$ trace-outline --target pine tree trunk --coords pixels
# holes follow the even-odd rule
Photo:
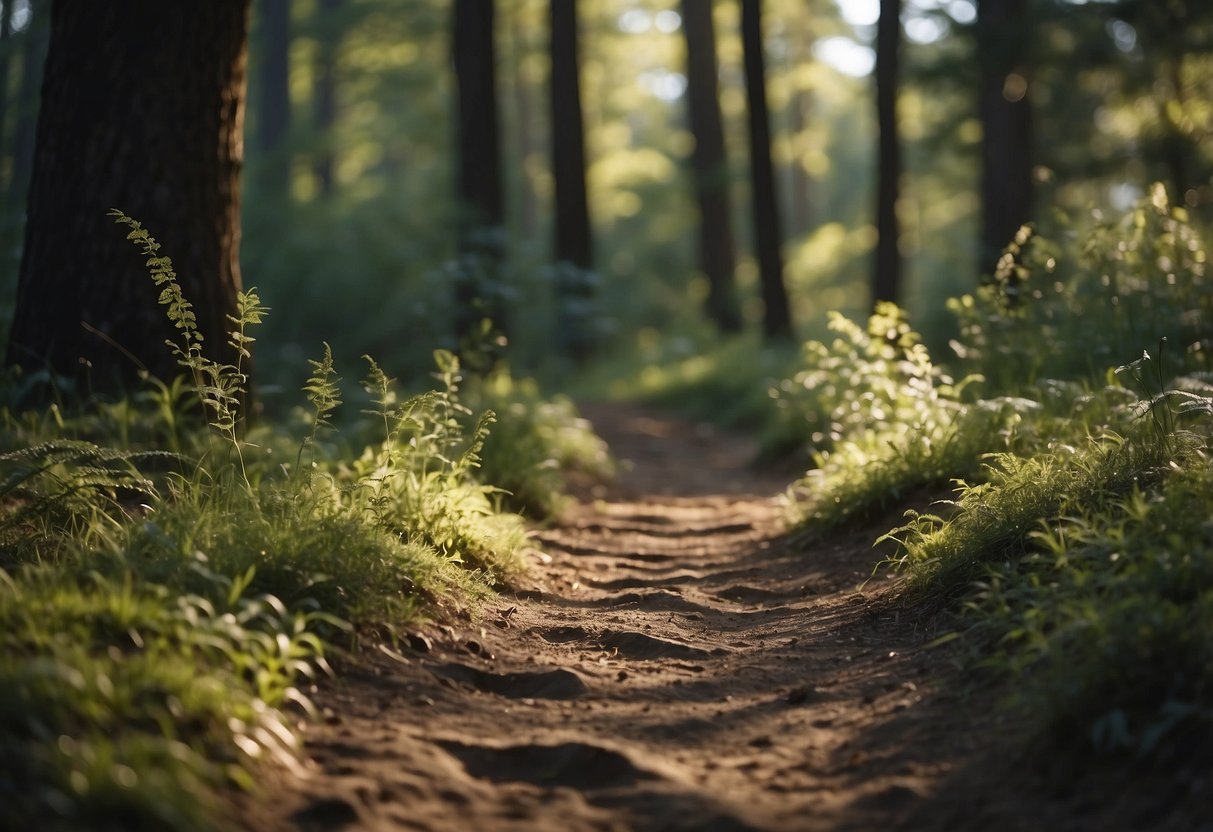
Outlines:
[[[458,156],[457,193],[459,204],[459,250],[466,262],[459,272],[455,289],[457,304],[455,326],[460,341],[474,332],[482,319],[489,318],[500,332],[506,329],[504,304],[498,287],[500,264],[503,253],[504,204],[499,143],[494,44],[494,0],[455,0],[452,45],[457,87]]]
[[[682,0],[681,7],[687,54],[687,102],[690,127],[695,142],[692,160],[695,188],[700,214],[699,241],[699,267],[709,283],[705,310],[722,332],[733,333],[741,330],[741,319],[736,296],[735,279],[736,257],[729,201],[730,176],[719,102],[715,37],[711,0]]]
[[[157,0],[129,0],[123,3],[54,3],[51,8],[50,31],[16,307],[6,360],[30,370],[46,367],[98,389],[113,389],[131,380],[141,365],[163,379],[179,373],[163,341],[172,335],[141,256],[106,213],[115,207],[144,222],[174,262],[185,294],[194,306],[209,355],[230,361],[225,335],[238,288],[239,196],[249,0],[220,0],[190,5],[189,10]]]
[[[901,279],[901,260],[899,252],[900,229],[896,212],[901,167],[896,108],[899,80],[899,55],[901,32],[900,16],[901,0],[881,0],[877,27],[876,76],[877,117],[879,130],[878,163],[878,183],[876,212],[878,236],[872,294],[874,303],[882,301],[898,302]]]
[[[982,275],[991,275],[1002,251],[1015,236],[1021,225],[1029,221],[1032,201],[1031,112],[1027,72],[1019,57],[1025,43],[1027,22],[1025,0],[979,0],[977,26],[980,69],[980,90],[979,113],[983,129],[981,186],[982,222],[979,269]]]
[[[591,230],[588,207],[584,137],[579,75],[577,0],[551,0],[550,5],[552,164],[555,186],[555,227],[554,254],[558,270],[557,288],[561,313],[557,326],[557,338],[561,351],[578,362],[585,360],[594,345],[588,318],[592,294],[589,273],[593,266]]]
[[[742,36],[747,92],[752,188],[752,208],[756,248],[764,306],[763,325],[764,333],[768,339],[785,338],[791,336],[791,324],[787,292],[783,281],[782,234],[773,170],[768,109],[766,97],[761,11],[761,0],[742,0]]]
[[[519,21],[519,14],[510,16],[511,23],[510,32],[513,49],[510,64],[512,71],[511,79],[515,114],[514,118],[516,151],[519,168],[519,182],[520,198],[518,223],[523,239],[532,240],[539,236],[539,200],[527,164],[533,153],[540,152],[534,130],[535,110],[532,87],[523,68],[530,43],[526,26]]]

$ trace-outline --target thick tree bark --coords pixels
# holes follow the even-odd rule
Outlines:
[[[741,328],[741,319],[736,296],[735,279],[736,257],[729,202],[730,177],[719,100],[715,38],[711,0],[682,0],[681,7],[687,54],[687,103],[690,128],[695,141],[692,159],[694,182],[700,214],[699,241],[699,267],[709,283],[705,309],[710,317],[723,332],[738,332]]]
[[[337,104],[336,58],[342,37],[338,16],[342,5],[342,0],[318,0],[317,13],[319,26],[317,31],[318,47],[313,94],[313,122],[319,143],[314,164],[314,170],[319,195],[323,198],[330,196],[334,186],[335,146],[333,139],[333,130],[336,122]]]
[[[881,0],[877,32],[876,63],[876,98],[879,133],[878,158],[878,180],[876,215],[878,236],[872,294],[874,304],[881,301],[898,302],[901,282],[901,260],[899,252],[900,230],[896,210],[899,193],[901,163],[896,108],[899,80],[899,55],[901,32],[900,16],[901,0]]]
[[[112,389],[131,379],[140,365],[164,379],[180,373],[163,342],[173,335],[139,252],[106,214],[115,207],[142,221],[163,244],[162,253],[172,258],[186,297],[193,303],[209,356],[229,360],[225,336],[238,289],[239,196],[249,0],[218,0],[181,7],[158,0],[128,0],[122,3],[55,2],[51,8],[50,33],[15,313],[6,360],[31,370],[46,367],[100,389]]]
[[[579,362],[587,358],[593,343],[587,320],[591,294],[591,283],[587,278],[593,265],[591,228],[588,207],[583,119],[580,95],[577,8],[576,0],[550,0],[552,165],[555,184],[555,227],[554,254],[558,269],[561,318],[558,324],[558,341],[563,352]]]
[[[991,275],[1004,248],[1015,236],[1019,228],[1030,219],[1032,196],[1032,135],[1028,72],[1023,65],[1021,54],[1027,35],[1026,0],[979,0],[977,26],[980,79],[979,115],[983,128],[981,184],[982,220],[979,269],[982,275]]]
[[[494,0],[455,0],[452,47],[456,79],[458,154],[457,190],[459,217],[458,247],[460,252],[469,262],[460,270],[455,289],[457,304],[455,326],[461,340],[472,333],[483,318],[490,318],[499,330],[505,330],[505,311],[497,285],[503,249],[504,204],[499,142],[494,43]]]
[[[259,109],[257,115],[256,149],[260,155],[261,184],[274,197],[286,198],[290,196],[291,159],[286,140],[290,128],[291,110],[289,87],[289,59],[291,36],[291,0],[264,0],[261,4],[259,25],[260,69]]]
[[[752,208],[756,248],[764,306],[763,329],[768,339],[791,337],[791,325],[788,298],[783,279],[782,234],[773,170],[768,109],[766,98],[764,53],[761,18],[761,0],[742,0],[742,36],[747,93],[752,187]]]
[[[8,195],[11,205],[24,207],[33,163],[40,88],[49,35],[49,0],[30,0],[30,18],[21,40],[20,76],[16,102],[17,116],[14,128],[12,172],[8,186]]]

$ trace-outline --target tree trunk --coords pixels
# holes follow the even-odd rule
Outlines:
[[[261,183],[273,198],[289,198],[291,191],[291,155],[286,140],[290,125],[291,113],[289,86],[289,59],[291,36],[290,16],[291,0],[264,0],[261,5],[259,26],[260,66],[260,106],[257,119],[256,148],[260,155]]]
[[[49,0],[30,0],[30,18],[21,40],[20,77],[16,103],[17,115],[14,128],[12,172],[8,187],[9,200],[12,205],[24,207],[33,163],[40,89],[49,36]]]
[[[511,24],[510,30],[513,52],[511,61],[513,93],[515,116],[514,120],[516,149],[519,166],[519,182],[520,198],[518,222],[522,237],[527,240],[534,240],[539,234],[540,220],[539,200],[528,167],[528,161],[538,150],[534,131],[535,111],[532,85],[524,70],[525,59],[530,50],[530,42],[527,27],[519,21],[520,15],[516,13],[510,16]]]
[[[337,104],[336,59],[342,36],[338,16],[343,0],[318,0],[317,15],[319,26],[317,30],[318,50],[315,70],[313,115],[318,145],[314,166],[318,192],[322,199],[331,195],[334,187],[334,150],[333,131],[336,121]]]
[[[878,181],[876,215],[878,236],[872,294],[874,303],[882,301],[898,302],[901,279],[901,260],[899,252],[900,230],[896,211],[901,171],[901,163],[896,108],[899,80],[899,53],[901,33],[900,14],[901,0],[881,0],[877,32],[876,63],[876,97],[879,134],[878,161]]]
[[[576,0],[550,0],[552,165],[555,184],[555,227],[554,254],[557,265],[560,317],[557,336],[561,350],[578,362],[585,360],[594,345],[590,329],[589,311],[592,295],[592,239],[588,208],[582,108],[580,98],[577,7]]]
[[[735,284],[736,257],[729,202],[730,177],[719,100],[715,37],[711,0],[682,0],[681,7],[687,54],[687,103],[690,128],[695,141],[692,159],[695,189],[700,212],[699,243],[699,268],[708,281],[706,312],[723,332],[734,333],[741,330],[741,317],[738,307]]]
[[[489,318],[500,331],[505,329],[505,310],[499,286],[499,271],[503,250],[504,206],[500,157],[495,68],[493,0],[455,0],[452,47],[456,78],[458,153],[457,189],[459,217],[458,248],[465,261],[457,276],[456,293],[456,332],[461,341],[473,333],[483,318]]]
[[[982,275],[991,275],[1003,250],[1030,216],[1032,196],[1031,119],[1028,73],[1022,64],[1021,54],[1027,35],[1026,0],[979,0],[977,26],[980,85],[979,114],[983,129],[981,182],[982,222],[979,269]]]
[[[46,367],[100,389],[117,389],[143,366],[163,379],[180,373],[163,341],[173,336],[141,256],[106,213],[115,207],[142,221],[163,244],[163,253],[173,259],[184,293],[194,306],[208,356],[230,361],[225,335],[238,288],[239,196],[249,0],[224,0],[190,5],[188,12],[162,0],[129,0],[123,3],[53,3],[25,239],[7,361],[30,370]]]
[[[752,209],[756,248],[764,305],[763,328],[767,339],[791,337],[791,324],[787,292],[783,281],[782,234],[773,170],[768,110],[766,96],[761,11],[761,0],[742,0],[742,35],[747,94],[752,186]]]

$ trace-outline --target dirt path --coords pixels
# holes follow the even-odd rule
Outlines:
[[[920,806],[975,750],[974,725],[936,695],[938,660],[922,646],[924,639],[880,602],[884,579],[859,587],[877,559],[866,531],[796,553],[779,544],[779,495],[787,482],[746,470],[751,448],[706,429],[612,405],[588,413],[618,455],[634,465],[609,492],[582,502],[562,526],[537,533],[537,543],[551,558],[534,569],[533,587],[495,600],[479,624],[430,629],[400,654],[383,653],[318,692],[328,719],[307,729],[308,776],[275,787],[272,804],[250,809],[245,819],[257,829],[610,830],[870,829],[895,827]]]

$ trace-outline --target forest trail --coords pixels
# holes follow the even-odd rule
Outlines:
[[[752,447],[708,428],[611,404],[587,409],[589,418],[628,467],[612,487],[583,500],[558,527],[537,531],[536,545],[551,557],[537,564],[526,586],[493,600],[477,623],[427,628],[398,653],[385,650],[322,686],[316,697],[327,718],[306,728],[307,774],[284,780],[242,813],[251,829],[586,830],[794,830],[890,828],[921,812],[956,767],[975,756],[974,725],[933,688],[950,674],[915,631],[882,599],[888,579],[865,582],[877,559],[870,531],[845,533],[795,551],[779,540],[783,479],[749,470]],[[972,809],[948,797],[948,812],[931,811],[931,825],[949,828],[948,815],[976,822]]]

